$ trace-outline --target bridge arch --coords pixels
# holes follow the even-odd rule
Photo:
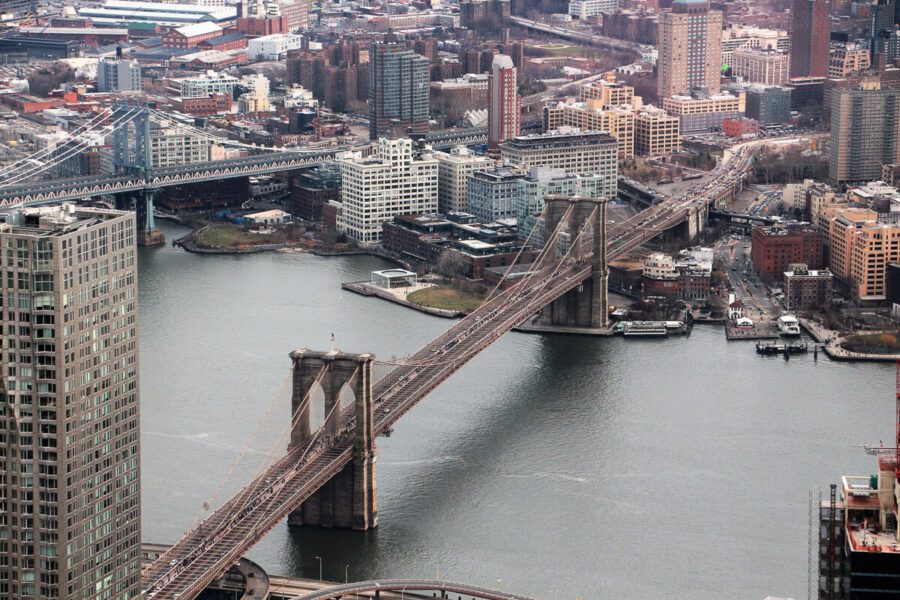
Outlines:
[[[378,594],[382,592],[391,592],[395,593],[412,592],[440,593],[440,598],[447,598],[448,593],[458,594],[479,600],[532,600],[521,595],[459,583],[433,580],[401,579],[375,580],[344,584],[294,597],[290,600],[338,600],[342,598],[350,598],[359,593]]]

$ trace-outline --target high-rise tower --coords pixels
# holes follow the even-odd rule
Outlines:
[[[671,10],[661,13],[659,23],[658,92],[661,99],[678,94],[685,94],[698,87],[705,87],[710,94],[718,93],[720,89],[722,54],[722,30],[723,16],[720,11],[710,10],[708,0],[674,0]]]
[[[375,140],[381,137],[405,137],[422,135],[427,131],[429,116],[429,63],[426,58],[407,48],[404,43],[396,42],[374,43],[370,47],[369,75],[370,139]]]
[[[0,598],[132,599],[140,598],[140,481],[136,255],[134,213],[92,209],[65,205],[18,210],[0,224],[0,296],[3,300],[2,387],[0,391],[0,507]]]
[[[830,27],[828,0],[794,0],[792,9],[791,32],[791,58],[790,73],[791,77],[824,77],[828,76]]]
[[[488,137],[489,148],[496,149],[504,141],[520,134],[520,99],[517,92],[517,71],[510,56],[499,54],[494,57],[489,82]]]

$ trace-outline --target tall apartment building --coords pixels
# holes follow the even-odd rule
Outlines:
[[[658,93],[661,98],[687,93],[698,87],[704,87],[714,94],[720,90],[723,16],[721,11],[710,10],[708,0],[673,0],[671,10],[661,13],[659,22]]]
[[[835,89],[831,98],[831,130],[829,180],[834,186],[878,180],[881,175],[882,165],[900,162],[900,90],[882,88],[877,81],[869,81],[854,89]]]
[[[792,78],[803,77],[823,77],[828,76],[830,27],[829,14],[829,0],[793,0],[791,23],[791,62],[790,73]]]
[[[140,599],[140,459],[137,315],[137,266],[134,213],[63,205],[14,211],[0,227],[2,278],[0,282],[4,303],[3,382],[0,392],[2,509],[0,517],[0,597],[12,599],[55,598],[102,600]]]
[[[625,159],[633,157],[634,153],[634,140],[635,114],[630,105],[623,106],[601,105],[599,100],[589,100],[585,102],[575,102],[571,99],[552,105],[545,106],[543,112],[543,131],[553,131],[565,126],[578,128],[584,131],[606,131],[617,140],[619,157]]]
[[[788,82],[789,76],[789,55],[785,52],[774,50],[752,49],[741,49],[733,51],[731,66],[733,75],[744,78],[747,82],[769,85],[782,85]]]
[[[382,137],[421,135],[427,131],[429,118],[429,63],[427,59],[398,42],[379,43],[371,44],[369,55],[369,86],[370,139],[375,140]]]
[[[877,213],[868,209],[860,208],[852,208],[845,205],[832,210],[825,210],[828,222],[829,269],[837,277],[845,282],[850,280],[852,265],[852,258],[853,238],[856,230],[868,222],[877,222]]]
[[[664,110],[651,106],[643,109],[635,114],[635,153],[644,156],[658,156],[668,154],[679,149],[681,144],[680,125],[680,117],[670,115]]]
[[[501,147],[501,156],[503,161],[526,170],[536,166],[545,166],[563,169],[570,173],[591,173],[603,175],[616,182],[618,161],[618,144],[612,136],[605,132],[582,132],[576,129],[564,129],[543,134],[519,136],[506,141]]]
[[[512,60],[509,56],[499,54],[494,56],[489,79],[488,128],[488,145],[490,149],[496,150],[502,142],[521,133],[520,118],[521,109],[519,96],[517,92],[517,72]]]
[[[476,155],[465,147],[461,146],[453,149],[448,153],[435,151],[434,156],[438,163],[438,211],[443,214],[455,212],[468,212],[467,193],[468,177],[477,171],[488,170],[494,167],[494,161],[487,157]]]
[[[395,139],[379,138],[377,155],[372,158],[352,158],[341,160],[342,210],[337,222],[337,228],[361,244],[374,244],[380,242],[382,237],[382,224],[397,215],[412,213],[435,213],[438,207],[438,161],[432,156],[427,154],[418,159],[413,158],[413,141],[405,138]]]
[[[134,91],[142,90],[141,68],[137,63],[117,58],[99,60],[97,67],[97,89],[101,92]]]

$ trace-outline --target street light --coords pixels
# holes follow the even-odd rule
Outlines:
[[[349,569],[349,564],[345,565],[345,583],[348,583],[349,579],[348,575]]]
[[[322,558],[319,556],[314,557],[318,560],[319,564],[319,579],[320,583],[323,579],[322,568]]]

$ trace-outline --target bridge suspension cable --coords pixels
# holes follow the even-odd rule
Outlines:
[[[55,146],[47,146],[15,161],[15,162],[0,168],[0,178],[14,171],[34,164],[32,162],[52,153],[59,147]],[[76,136],[86,133],[109,116],[110,109],[106,108],[101,111],[87,122],[77,128],[68,134],[70,138]]]
[[[38,173],[48,170],[74,155],[80,152],[89,145],[89,141],[83,140],[67,148],[58,155],[53,157],[50,162],[34,166],[30,169],[0,183],[0,189],[14,185]],[[107,131],[104,135],[111,133],[120,127],[125,125],[136,118],[138,112],[129,111],[128,113],[119,117],[112,124],[104,126]]]

